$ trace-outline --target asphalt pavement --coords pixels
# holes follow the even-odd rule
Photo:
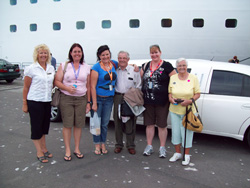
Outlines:
[[[243,142],[230,138],[214,136],[202,134],[195,134],[193,147],[191,150],[191,163],[187,166],[182,166],[180,160],[175,163],[171,163],[167,160],[174,154],[174,148],[170,142],[171,132],[170,130],[166,145],[167,151],[167,158],[163,159],[158,157],[159,142],[157,132],[153,141],[154,153],[148,157],[143,156],[142,153],[146,145],[145,126],[137,125],[136,142],[137,155],[130,155],[125,147],[119,155],[113,152],[115,144],[114,130],[114,126],[112,122],[110,124],[107,139],[107,147],[109,154],[98,156],[94,154],[94,147],[91,134],[89,132],[88,119],[82,135],[80,149],[86,156],[82,159],[78,159],[72,155],[72,161],[66,163],[63,159],[64,153],[64,146],[62,132],[62,123],[51,123],[49,135],[47,137],[47,147],[54,156],[47,164],[43,164],[38,161],[36,157],[36,151],[30,137],[29,115],[22,113],[22,79],[17,79],[11,85],[4,81],[0,81],[0,170],[0,188],[51,188],[89,188],[124,188],[128,187],[133,188],[158,188],[175,187],[179,188],[200,187],[238,187],[245,188],[250,187],[250,149],[245,146]],[[71,147],[73,152],[73,137]]]

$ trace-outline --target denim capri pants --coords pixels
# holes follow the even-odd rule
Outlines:
[[[170,113],[171,120],[172,132],[172,140],[171,140],[173,145],[177,145],[182,144],[182,147],[184,147],[184,140],[185,132],[185,128],[182,124],[182,120],[184,116],[185,115],[181,115],[171,112]],[[192,147],[193,135],[193,131],[187,129],[186,136],[186,148],[190,148]]]

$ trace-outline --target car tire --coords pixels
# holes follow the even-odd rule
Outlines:
[[[247,133],[245,135],[244,140],[247,146],[250,147],[250,128],[248,128]]]
[[[57,107],[55,107],[51,106],[51,114],[50,121],[53,122],[58,122],[62,121],[61,116],[60,109]]]
[[[5,81],[8,83],[11,83],[15,80],[13,79],[9,79]]]

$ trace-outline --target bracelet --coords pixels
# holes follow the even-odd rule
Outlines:
[[[92,104],[92,102],[91,101],[87,101],[87,104]]]

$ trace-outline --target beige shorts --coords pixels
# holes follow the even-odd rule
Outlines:
[[[62,122],[63,120],[63,126],[67,128],[70,128],[74,126],[80,128],[84,127],[85,126],[86,108],[87,100],[86,96],[79,96],[81,97],[76,96],[72,96],[66,95],[63,93],[61,93],[60,99],[60,103],[59,107],[61,112]]]

